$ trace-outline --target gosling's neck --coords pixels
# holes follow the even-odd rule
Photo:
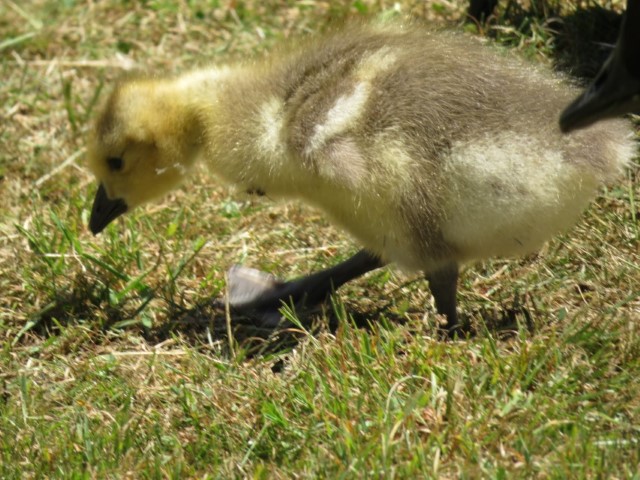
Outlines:
[[[185,106],[184,111],[189,113],[193,128],[184,130],[184,134],[190,136],[192,141],[198,144],[200,157],[214,173],[243,190],[263,192],[277,196],[294,196],[298,187],[303,188],[304,174],[298,162],[291,162],[286,147],[286,140],[280,137],[285,134],[283,105],[278,87],[279,83],[269,67],[252,65],[251,69],[240,66],[206,69],[189,72],[171,81],[171,87],[166,90],[166,94],[172,94],[177,103]]]

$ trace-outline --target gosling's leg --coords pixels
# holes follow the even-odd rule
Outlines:
[[[272,276],[256,270],[235,266],[228,272],[229,290],[229,303],[235,310],[256,313],[268,324],[274,323],[275,318],[279,318],[278,309],[285,303],[291,303],[296,306],[313,305],[321,303],[334,291],[347,282],[384,265],[379,258],[364,249],[345,261],[325,270],[307,276],[284,282],[279,280]]]
[[[438,313],[447,317],[447,330],[451,336],[458,327],[457,306],[456,298],[458,274],[458,266],[454,261],[426,275],[429,285],[430,290],[435,300],[436,308]]]

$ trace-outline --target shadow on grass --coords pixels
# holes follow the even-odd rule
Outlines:
[[[376,328],[391,328],[411,323],[411,328],[420,328],[421,333],[445,341],[450,337],[437,323],[441,319],[417,306],[401,314],[393,307],[394,299],[368,304],[365,308],[355,300],[328,302],[316,308],[295,312],[296,322],[288,321],[286,312],[278,326],[266,326],[249,316],[227,311],[218,297],[209,298],[192,307],[185,298],[169,299],[158,290],[145,296],[131,295],[116,307],[112,306],[108,287],[97,281],[90,282],[85,276],[77,276],[71,288],[57,294],[45,307],[34,313],[16,337],[16,343],[28,332],[42,338],[59,335],[66,326],[81,324],[100,331],[119,330],[139,334],[153,345],[178,336],[196,348],[209,348],[214,344],[223,345],[226,350],[230,344],[229,333],[232,337],[232,343],[241,349],[245,358],[279,353],[293,348],[308,335],[317,335],[323,331],[334,332],[347,321],[354,327],[370,331]],[[534,303],[516,296],[509,307],[479,308],[469,313],[461,311],[461,328],[455,332],[459,339],[470,339],[487,333],[501,340],[512,337],[525,327],[530,333],[536,330],[530,306]],[[164,312],[165,320],[158,324],[144,324],[144,310],[152,300]]]
[[[585,81],[593,78],[611,52],[616,42],[623,15],[597,5],[588,4],[580,7],[570,14],[561,15],[562,1],[542,0],[530,2],[528,8],[524,8],[518,3],[511,1],[507,2],[503,0],[505,5],[504,9],[489,19],[487,34],[503,43],[514,47],[523,48],[522,44],[531,43],[533,53],[541,51],[552,58],[555,68]],[[542,43],[551,46],[540,48]]]
[[[127,309],[110,307],[108,299],[109,294],[108,290],[104,285],[88,281],[82,276],[77,276],[73,281],[71,288],[55,292],[49,302],[43,307],[31,314],[25,326],[18,334],[15,342],[19,340],[25,333],[30,332],[43,337],[47,337],[58,334],[60,330],[69,325],[87,322],[107,330],[126,319],[132,312],[127,313]]]
[[[193,344],[202,344],[213,341],[228,342],[228,333],[231,332],[234,341],[244,350],[247,357],[277,353],[293,348],[307,335],[316,335],[323,331],[334,333],[346,321],[356,328],[371,331],[377,328],[391,328],[412,322],[420,326],[423,333],[446,342],[451,336],[437,324],[441,318],[417,308],[403,314],[398,313],[388,304],[363,309],[357,302],[350,300],[343,304],[330,302],[312,309],[295,312],[296,323],[289,321],[285,312],[279,326],[265,326],[250,316],[226,311],[217,298],[213,298],[193,308],[173,310],[168,321],[150,333],[149,340],[160,342],[178,333]],[[533,308],[523,303],[517,295],[510,306],[502,308],[480,308],[469,314],[461,313],[461,328],[455,332],[458,339],[471,339],[479,335],[490,334],[501,341],[514,337],[524,328],[531,334],[535,331]],[[417,321],[427,317],[428,321]]]
[[[622,15],[598,6],[592,6],[587,8],[581,8],[571,15],[564,17],[561,33],[556,39],[556,48],[554,54],[554,61],[557,68],[577,77],[585,79],[593,79],[611,52],[616,42],[622,19]]]

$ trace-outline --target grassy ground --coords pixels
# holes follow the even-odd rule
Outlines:
[[[488,26],[463,25],[464,1],[384,2],[171,1],[167,0],[90,2],[35,0],[28,2],[0,0],[0,478],[44,477],[379,478],[453,477],[638,478],[640,459],[640,270],[637,168],[601,195],[571,232],[550,242],[539,255],[517,260],[494,260],[466,268],[460,282],[460,308],[469,316],[476,335],[463,341],[442,341],[436,336],[434,311],[423,281],[386,268],[344,288],[310,331],[303,327],[271,335],[238,318],[233,322],[210,301],[225,294],[225,269],[239,261],[289,277],[333,264],[357,249],[316,212],[301,206],[245,198],[215,184],[201,171],[192,187],[124,218],[95,239],[85,227],[95,186],[83,163],[84,138],[96,100],[115,78],[132,65],[166,71],[257,53],[279,41],[318,30],[343,17],[412,14],[443,24],[487,35],[527,56],[583,76],[593,74],[614,35],[621,2],[503,2]]]

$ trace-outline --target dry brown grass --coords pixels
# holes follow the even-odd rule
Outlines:
[[[465,1],[388,2],[124,1],[95,2],[35,0],[26,4],[5,0],[0,5],[0,297],[0,412],[0,461],[7,476],[18,476],[18,464],[29,475],[62,476],[83,471],[90,476],[201,476],[216,471],[220,476],[303,477],[330,472],[347,476],[442,475],[446,477],[520,474],[547,477],[578,472],[590,477],[609,471],[620,477],[637,467],[638,402],[640,287],[637,168],[604,194],[571,232],[549,243],[539,255],[519,260],[495,260],[468,267],[460,282],[460,307],[469,314],[479,337],[465,342],[436,342],[433,309],[423,283],[391,270],[379,271],[341,290],[336,311],[340,328],[332,334],[325,328],[315,337],[298,332],[296,349],[240,321],[235,327],[237,344],[227,338],[225,312],[210,305],[225,292],[224,270],[237,261],[286,276],[295,276],[336,262],[357,248],[315,212],[303,206],[245,198],[215,184],[203,170],[188,187],[132,215],[95,239],[85,227],[95,186],[83,163],[84,140],[95,99],[128,67],[168,72],[254,54],[295,36],[308,34],[349,16],[391,15],[396,10],[461,28]],[[542,2],[549,11],[533,17],[528,2],[504,2],[487,34],[544,62],[560,58],[549,19],[558,13],[570,17],[576,2]],[[347,318],[384,325],[364,332],[351,326]],[[619,11],[622,1],[599,2]],[[588,458],[579,469],[581,450]]]

